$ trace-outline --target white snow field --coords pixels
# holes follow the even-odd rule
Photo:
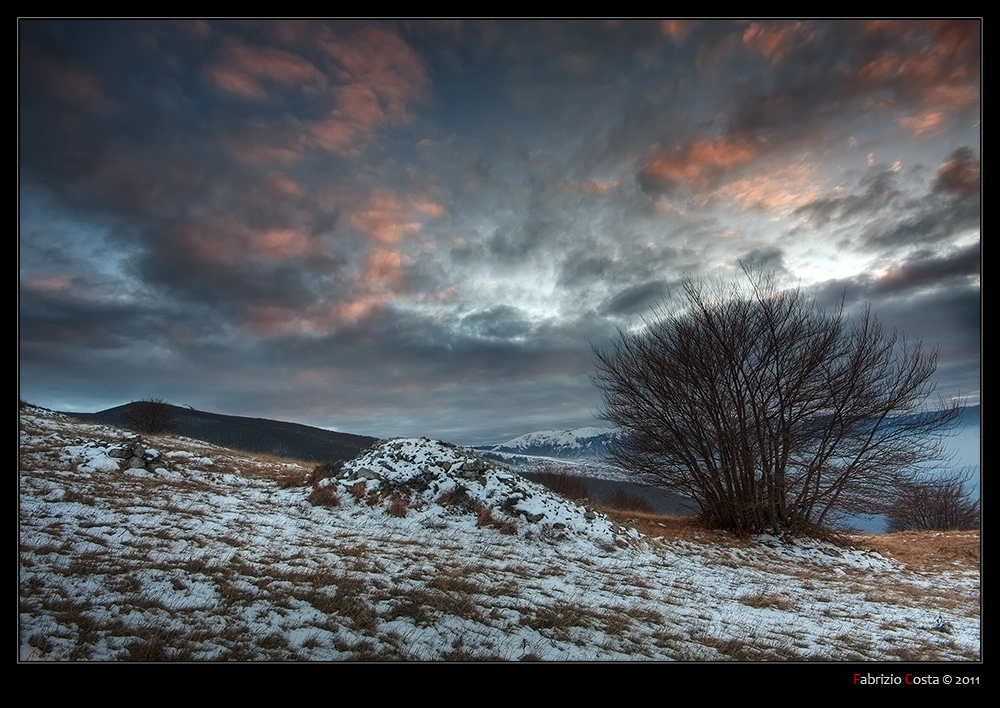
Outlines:
[[[811,540],[783,541],[769,536],[723,544],[650,539],[457,447],[418,438],[383,442],[339,469],[313,474],[313,465],[254,456],[174,436],[151,436],[138,451],[143,466],[130,467],[121,452],[133,434],[113,428],[87,425],[30,405],[21,405],[19,462],[19,660],[254,661],[310,660],[777,661],[980,660],[980,579],[978,571],[914,572],[878,554]]]

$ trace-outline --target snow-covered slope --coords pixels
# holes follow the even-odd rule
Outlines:
[[[724,660],[728,659],[947,660],[980,658],[979,572],[914,573],[877,554],[813,541],[786,542],[767,537],[720,543],[650,540],[453,446],[420,439],[383,442],[341,468],[303,466],[293,461],[256,457],[183,437],[159,437],[138,441],[120,429],[82,423],[26,405],[19,415],[19,648],[21,660],[472,660]]]

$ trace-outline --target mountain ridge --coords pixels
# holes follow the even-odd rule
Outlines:
[[[373,437],[333,431],[297,423],[216,413],[165,403],[176,421],[175,433],[217,445],[245,450],[250,452],[280,455],[321,463],[342,461],[352,459],[379,440]],[[92,413],[63,412],[68,416],[84,421],[116,426],[122,426],[124,417],[140,402],[133,402]]]

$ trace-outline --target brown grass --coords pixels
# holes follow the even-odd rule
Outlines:
[[[324,506],[330,508],[339,506],[341,502],[340,498],[333,486],[323,486],[317,483],[313,488],[307,500],[315,506]]]
[[[394,495],[392,498],[388,507],[388,511],[389,515],[401,518],[407,516],[408,506],[407,499],[400,495]]]
[[[365,498],[367,489],[367,484],[365,480],[360,480],[350,487],[350,492],[356,501],[361,501]]]
[[[603,505],[597,505],[596,509],[618,524],[632,527],[647,537],[658,538],[668,541],[687,541],[721,545],[727,547],[742,547],[746,545],[745,541],[730,533],[709,528],[695,516],[676,516],[654,513],[622,510]]]
[[[477,514],[477,527],[492,527],[507,535],[514,535],[517,531],[517,523],[513,519],[505,518],[498,518],[494,516],[492,508],[484,504],[479,507]]]
[[[768,593],[763,592],[741,597],[739,601],[748,606],[756,608],[774,608],[784,610],[791,610],[794,606],[794,602],[789,598],[773,593]]]
[[[979,530],[971,531],[910,531],[881,535],[856,536],[851,538],[859,547],[874,551],[903,563],[908,568],[919,572],[952,570],[981,572],[981,538]]]

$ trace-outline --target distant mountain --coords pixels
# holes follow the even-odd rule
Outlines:
[[[618,435],[618,430],[610,428],[585,427],[576,429],[541,431],[526,434],[512,439],[504,443],[479,446],[479,448],[493,452],[574,459],[597,458],[606,455],[608,443]]]
[[[608,444],[620,434],[616,428],[584,427],[575,429],[538,431],[522,435],[502,443],[477,445],[476,449],[499,453],[572,459],[602,458],[606,453]],[[963,408],[958,419],[955,432],[959,434],[971,430],[977,431],[980,424],[980,405]]]
[[[177,419],[177,434],[222,446],[258,453],[269,453],[316,462],[330,462],[352,459],[379,440],[372,437],[336,432],[300,424],[264,419],[225,415],[167,404]],[[134,402],[95,413],[65,413],[83,421],[123,427],[124,417],[135,404]]]

